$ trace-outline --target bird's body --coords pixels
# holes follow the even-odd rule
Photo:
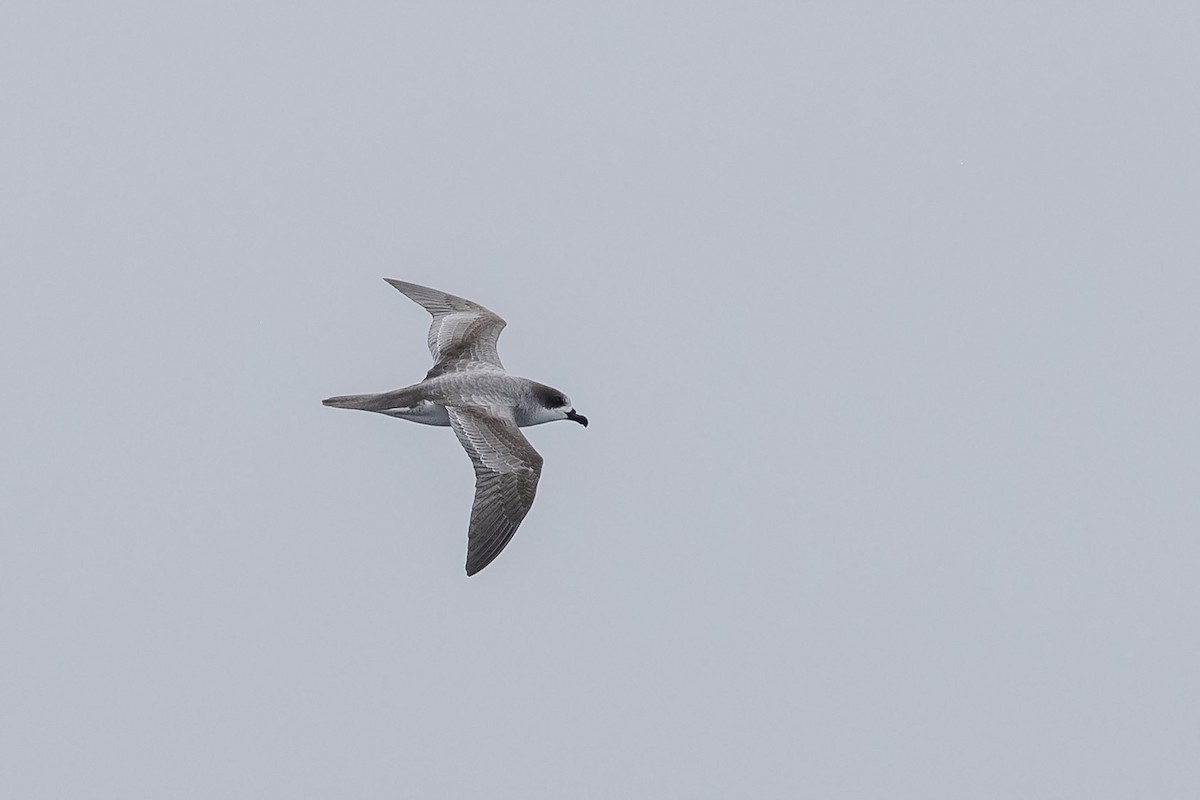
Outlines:
[[[390,392],[336,397],[322,401],[328,406],[370,411],[423,424],[451,427],[476,467],[476,492],[469,532],[467,574],[474,574],[492,561],[506,545],[533,503],[543,460],[518,429],[566,418],[586,426],[588,419],[576,413],[565,395],[550,386],[507,374],[499,360],[495,345],[505,321],[474,302],[408,282],[387,281],[434,316],[427,340],[435,363],[421,383]]]
[[[535,396],[535,389],[553,390],[528,379],[512,376],[501,370],[479,370],[468,373],[446,373],[425,380],[412,386],[386,393],[331,398],[323,402],[330,406],[372,411],[428,425],[451,426],[447,407],[511,405],[519,428],[562,419],[562,415],[547,415]]]

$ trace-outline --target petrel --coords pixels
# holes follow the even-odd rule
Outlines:
[[[451,427],[473,463],[476,478],[475,493],[468,533],[467,575],[474,575],[493,561],[510,541],[533,502],[544,461],[518,428],[569,419],[586,427],[589,420],[576,412],[568,396],[555,388],[524,378],[512,376],[505,370],[497,354],[497,340],[506,323],[501,317],[471,300],[408,282],[385,278],[388,283],[428,311],[433,317],[427,338],[434,364],[421,383],[386,393],[332,397],[322,401],[325,406],[371,411],[423,424]]]

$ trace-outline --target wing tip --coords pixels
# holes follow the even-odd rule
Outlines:
[[[495,560],[497,553],[489,555],[491,556],[480,558],[477,554],[469,555],[465,566],[465,570],[468,577],[474,576],[480,572]]]
[[[507,543],[505,540],[505,544],[492,551],[469,553],[465,566],[465,570],[468,577],[476,575],[492,563],[499,555]]]
[[[489,309],[474,301],[437,289],[406,281],[384,277],[384,281],[424,308],[436,317],[441,314],[457,311],[477,312],[488,315],[503,328],[505,324],[503,319]]]

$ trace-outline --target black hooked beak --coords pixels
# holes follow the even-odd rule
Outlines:
[[[572,421],[579,423],[585,427],[588,425],[588,421],[586,417],[577,413],[574,409],[572,409],[566,413],[566,418]]]

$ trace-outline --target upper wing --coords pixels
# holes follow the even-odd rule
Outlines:
[[[503,368],[497,353],[497,340],[506,323],[502,318],[477,303],[433,289],[411,283],[390,279],[384,280],[427,310],[434,317],[428,335],[428,344],[435,363],[427,378],[450,372],[476,369]]]
[[[541,470],[543,459],[524,437],[510,413],[447,407],[452,428],[472,461],[476,476],[476,489],[470,522],[466,573],[473,576],[495,559],[510,540],[533,503]]]

